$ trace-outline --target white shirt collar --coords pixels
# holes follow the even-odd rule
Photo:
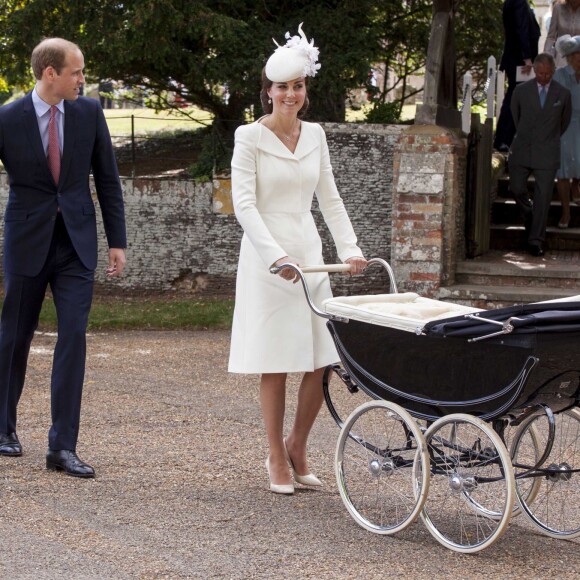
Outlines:
[[[32,92],[32,99],[35,110],[38,117],[41,117],[46,114],[50,110],[51,106],[42,99],[38,94],[35,86]],[[61,113],[64,114],[64,99],[55,105]]]

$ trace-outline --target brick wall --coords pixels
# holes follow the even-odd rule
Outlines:
[[[437,297],[439,288],[454,283],[456,261],[465,257],[464,225],[464,193],[466,149],[466,140],[452,130],[428,125],[415,125],[402,132],[397,146],[394,167],[395,179],[393,209],[393,251],[391,262],[397,278],[401,282],[399,290],[413,291],[426,296]]]
[[[106,258],[105,240],[99,215],[100,247],[99,262],[96,274],[96,292],[101,293],[170,293],[205,296],[211,295],[232,296],[234,291],[236,267],[241,230],[235,218],[228,210],[220,184],[147,179],[124,179],[123,183],[128,231],[128,266],[123,277],[113,280],[105,280]],[[325,124],[335,178],[365,256],[390,259],[393,163],[396,144],[403,127],[361,124]],[[345,294],[366,291],[380,291],[386,288],[386,277],[378,269],[363,278],[353,280],[341,275],[332,276],[335,292]],[[323,238],[327,261],[335,261],[334,246],[315,203],[313,210]],[[3,213],[8,191],[6,174],[0,174],[0,204]]]

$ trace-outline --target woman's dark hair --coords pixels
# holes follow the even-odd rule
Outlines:
[[[271,114],[273,110],[273,106],[271,102],[267,91],[272,87],[273,83],[265,74],[265,67],[262,71],[262,86],[260,94],[260,98],[263,110],[265,114]],[[305,101],[302,107],[298,113],[298,117],[300,118],[304,117],[308,109],[309,105],[309,100],[307,94]],[[306,88],[308,87],[307,78],[308,77],[304,77],[304,81]]]

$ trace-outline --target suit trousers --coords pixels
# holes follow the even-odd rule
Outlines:
[[[516,132],[516,129],[511,110],[511,102],[514,91],[517,85],[515,68],[510,67],[506,72],[508,83],[508,88],[504,96],[496,128],[496,132],[494,140],[494,147],[499,150],[501,146],[506,146],[510,147]]]
[[[56,310],[58,323],[58,337],[54,352],[51,382],[51,411],[52,425],[49,432],[48,447],[54,450],[75,450],[79,432],[81,403],[85,369],[86,347],[86,329],[93,295],[94,271],[86,268],[79,259],[66,229],[62,215],[58,213],[47,259],[40,273],[33,278],[5,273],[5,295],[0,326],[0,433],[16,432],[17,408],[23,389],[30,347],[34,333],[37,327],[42,304],[48,286],[50,286]]]
[[[556,169],[536,169],[509,162],[509,187],[519,208],[525,223],[528,236],[528,244],[540,244],[544,242],[549,210],[553,194]],[[528,177],[533,174],[535,181],[533,197],[533,201],[529,198],[528,189]]]

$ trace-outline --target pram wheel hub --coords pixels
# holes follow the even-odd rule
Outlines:
[[[459,492],[467,491],[471,491],[475,489],[477,485],[475,478],[471,477],[464,477],[457,473],[450,475],[449,481],[449,485],[452,491]]]
[[[554,464],[550,464],[547,469],[548,473],[546,476],[547,479],[552,482],[565,481],[569,481],[572,475],[571,470],[571,466],[566,463],[563,463],[558,465]]]
[[[395,470],[395,466],[392,460],[387,459],[382,462],[378,460],[374,459],[369,462],[369,469],[371,473],[374,477],[388,476],[393,474]]]

